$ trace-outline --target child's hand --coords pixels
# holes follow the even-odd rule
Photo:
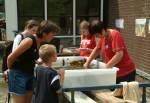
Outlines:
[[[77,49],[72,49],[72,52],[75,53],[79,53],[80,52],[79,48],[75,48]]]
[[[60,76],[60,84],[62,85],[64,81],[64,77],[65,71],[64,69],[60,69],[59,68],[58,73]]]
[[[87,51],[88,48],[79,48],[80,51]]]
[[[64,74],[64,68],[63,70],[62,68],[58,70],[58,74],[61,76],[65,75]]]
[[[9,70],[8,68],[5,72],[4,70],[3,77],[5,82],[9,81],[8,80],[8,76]]]
[[[80,51],[87,52],[91,52],[91,49],[87,48],[79,48]]]

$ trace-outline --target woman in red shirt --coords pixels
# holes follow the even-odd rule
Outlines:
[[[100,40],[98,44],[94,49],[88,59],[84,65],[84,67],[88,67],[91,61],[100,53],[103,59],[103,60],[106,64],[106,68],[118,67],[119,69],[119,71],[117,73],[117,83],[125,81],[130,82],[135,80],[135,66],[133,62],[129,56],[123,39],[118,31],[114,29],[107,29],[107,28],[104,24],[104,23],[98,20],[95,20],[91,22],[91,24],[90,28],[91,34],[93,34],[100,38]]]
[[[88,57],[92,51],[95,47],[96,46],[95,35],[91,35],[89,32],[89,24],[90,26],[89,22],[84,20],[84,22],[83,20],[80,24],[80,31],[81,37],[80,48],[77,49],[77,50],[80,54],[80,56],[84,56]]]

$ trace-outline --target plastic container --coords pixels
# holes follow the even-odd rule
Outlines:
[[[86,69],[78,70],[65,70],[64,88],[82,87],[91,87],[95,86],[110,85],[116,84],[116,75],[117,69],[113,68],[114,69],[88,69],[84,70]]]
[[[118,68],[115,67],[111,68],[105,68],[105,63],[101,62],[96,61],[98,60],[93,60],[91,63],[91,67],[94,69],[87,69],[81,68],[80,70],[76,69],[70,70],[65,70],[64,87],[65,88],[82,87],[89,87],[94,86],[109,85],[116,84],[116,76]],[[78,56],[66,56],[64,57],[58,57],[56,62],[54,64],[53,62],[53,67],[68,67],[70,63],[70,62],[74,61],[87,59],[86,57]]]

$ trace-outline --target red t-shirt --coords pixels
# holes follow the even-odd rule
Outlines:
[[[117,51],[123,50],[123,57],[121,61],[114,66],[119,68],[119,71],[117,73],[117,77],[124,76],[132,72],[135,68],[135,66],[133,62],[130,58],[128,54],[127,49],[126,47],[123,39],[118,31],[113,29],[114,30],[110,30],[110,35],[109,33],[108,37],[104,37],[100,39],[99,43],[99,47],[101,51],[102,52],[100,52],[105,63],[108,63],[110,59],[114,56]]]
[[[93,36],[81,36],[81,39],[80,48],[85,48],[94,49],[96,45],[95,36],[96,35],[91,35]],[[87,56],[87,58],[90,54],[90,52],[87,52],[83,51],[85,52],[81,51],[80,54],[80,56]]]

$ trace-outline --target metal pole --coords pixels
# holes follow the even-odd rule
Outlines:
[[[103,9],[104,2],[105,1],[101,0],[101,6],[100,11],[100,15],[101,19],[100,17],[101,21],[103,21],[103,11],[104,7]]]
[[[142,103],[146,103],[146,87],[143,87],[143,92],[142,99]]]
[[[47,20],[47,0],[44,0],[44,19]]]
[[[76,0],[73,0],[73,45],[76,45],[76,36],[75,38],[76,34]]]
[[[71,103],[75,103],[74,96],[74,90],[71,90]]]

